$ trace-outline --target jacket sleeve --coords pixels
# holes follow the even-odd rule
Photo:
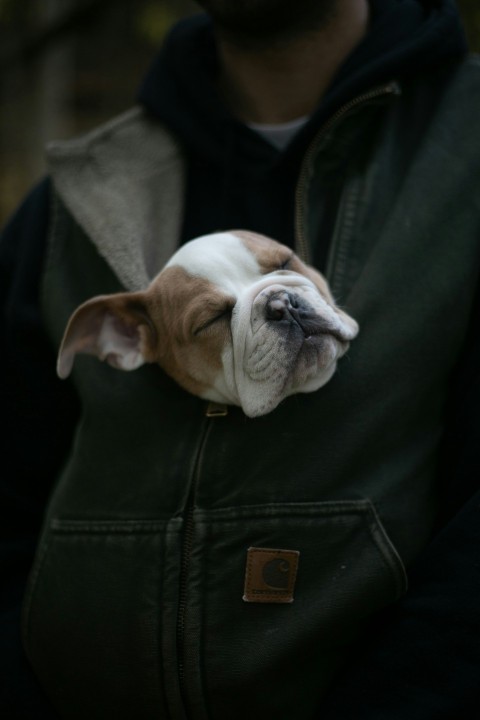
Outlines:
[[[443,444],[439,474],[443,495],[442,511],[437,531],[429,546],[410,570],[410,589],[401,601],[378,618],[358,645],[348,665],[342,668],[317,717],[327,720],[443,720],[471,718],[479,709],[480,644],[480,492],[478,488],[480,437],[480,346],[479,338],[480,291],[474,307],[470,336],[452,384],[451,401],[446,413],[448,421]]]
[[[0,477],[0,653],[0,716],[7,718],[55,718],[37,685],[22,649],[20,627],[21,606],[27,578],[32,563],[43,514],[50,489],[69,448],[78,413],[78,403],[71,386],[58,380],[55,374],[55,354],[43,330],[40,306],[40,280],[45,252],[49,210],[50,184],[46,179],[34,189],[3,232],[0,244],[0,405],[2,416],[1,446],[2,470]]]

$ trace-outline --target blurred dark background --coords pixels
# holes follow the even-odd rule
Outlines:
[[[43,156],[45,142],[54,138],[70,137],[88,129],[131,106],[134,100],[139,82],[170,26],[179,18],[198,11],[198,6],[190,0],[0,0],[0,226],[31,186],[45,172]],[[458,0],[472,51],[480,51],[480,0]]]

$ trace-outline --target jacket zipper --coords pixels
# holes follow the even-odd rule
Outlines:
[[[185,633],[188,593],[187,589],[194,534],[194,514],[196,489],[204,450],[215,418],[225,416],[227,412],[225,406],[210,403],[207,409],[199,440],[191,474],[192,480],[185,515],[179,587],[179,602],[177,618],[177,642],[179,686],[185,712],[188,717],[188,703],[185,667]],[[343,106],[321,127],[308,149],[303,161],[296,190],[295,201],[296,232],[295,239],[296,251],[304,261],[309,262],[309,253],[304,225],[305,209],[305,191],[311,176],[313,160],[324,137],[340,120],[352,110],[377,98],[400,93],[397,83],[390,83],[376,88],[355,98]]]
[[[185,651],[185,635],[188,593],[188,580],[194,536],[194,515],[196,491],[204,451],[211,429],[216,418],[226,416],[226,412],[209,412],[212,404],[209,404],[203,421],[191,473],[191,479],[189,495],[185,512],[185,521],[183,537],[179,584],[179,601],[177,617],[177,664],[180,692],[186,716],[189,717],[185,666],[186,662]]]
[[[307,150],[303,160],[296,189],[295,200],[295,249],[300,258],[306,263],[310,263],[310,253],[306,235],[305,222],[306,190],[311,178],[313,170],[313,160],[317,153],[320,146],[327,134],[334,128],[336,124],[353,110],[355,110],[360,106],[369,104],[372,100],[393,95],[400,95],[400,88],[397,82],[391,82],[377,87],[354,98],[339,108],[321,127],[315,136]]]

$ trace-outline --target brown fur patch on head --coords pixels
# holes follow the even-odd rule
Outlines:
[[[326,280],[316,269],[306,264],[296,255],[292,249],[264,235],[242,230],[236,230],[231,233],[236,235],[255,256],[262,272],[265,274],[283,269],[292,271],[303,275],[313,282],[321,294],[332,306],[334,302]]]
[[[292,255],[292,250],[284,245],[264,235],[244,230],[236,230],[231,233],[236,235],[256,258],[261,270],[265,274],[278,270],[283,264]]]
[[[324,276],[319,271],[303,262],[298,256],[294,254],[289,264],[287,269],[300,273],[312,281],[318,290],[319,292],[326,301],[333,306],[335,305],[329,286]]]
[[[144,294],[146,307],[155,331],[144,347],[145,357],[148,362],[156,362],[184,388],[197,395],[202,395],[205,390],[212,385],[215,376],[221,368],[221,355],[226,343],[230,337],[230,315],[228,311],[235,303],[235,299],[221,292],[208,280],[190,275],[182,267],[173,265],[168,267],[158,275]]]

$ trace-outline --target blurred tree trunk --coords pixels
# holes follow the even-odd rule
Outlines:
[[[44,143],[56,137],[66,137],[72,133],[71,114],[65,111],[71,101],[74,84],[74,38],[67,36],[45,46],[37,62],[20,62],[11,65],[3,72],[1,85],[2,109],[0,116],[0,154],[2,165],[0,176],[0,219],[4,221],[28,187],[45,173]],[[77,0],[43,0],[30,7],[34,10],[24,31],[34,34],[46,31],[75,4]],[[22,35],[17,30],[11,36],[17,46],[23,41]]]
[[[72,104],[75,70],[75,39],[68,36],[57,41],[46,49],[38,70],[39,76],[36,93],[37,97],[39,125],[38,130],[39,139],[43,142],[54,138],[66,137],[72,133],[73,129],[67,109]],[[76,4],[76,0],[44,0],[39,6],[39,25],[49,27]],[[39,167],[43,164],[43,148],[41,148],[42,161],[37,163]]]
[[[479,0],[456,0],[463,19],[470,47],[474,52],[480,52],[480,5]]]

